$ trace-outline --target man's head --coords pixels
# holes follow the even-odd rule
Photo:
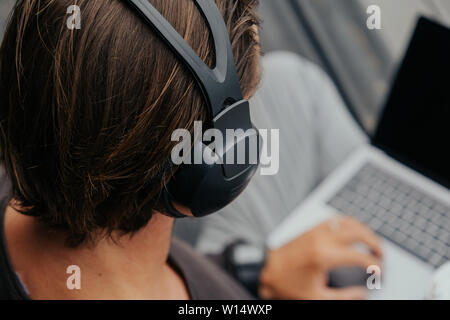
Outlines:
[[[0,50],[0,140],[1,158],[12,181],[14,197],[18,202],[23,213],[35,216],[49,226],[66,230],[72,245],[117,231],[127,234],[138,230],[148,222],[155,210],[163,210],[160,206],[160,193],[177,169],[169,162],[172,148],[171,133],[177,128],[193,129],[194,120],[205,120],[207,109],[193,77],[168,48],[139,18],[124,2],[116,0],[79,0],[75,2],[81,8],[81,30],[67,28],[67,8],[75,3],[69,0],[20,0],[17,4]],[[256,0],[216,0],[217,4],[225,19],[230,35],[243,94],[247,97],[252,96],[258,81],[258,62],[259,51],[255,26],[259,22],[255,13]],[[214,65],[214,54],[209,30],[192,0],[152,0],[150,1],[210,66]]]

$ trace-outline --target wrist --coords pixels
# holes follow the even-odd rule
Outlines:
[[[264,265],[261,270],[260,275],[258,292],[259,296],[263,299],[270,300],[275,298],[275,292],[273,284],[277,282],[274,279],[274,275],[276,274],[277,264],[276,252],[269,249],[266,253],[266,259]]]

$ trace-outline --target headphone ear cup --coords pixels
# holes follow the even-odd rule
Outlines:
[[[224,178],[222,165],[215,165],[210,169],[199,184],[192,200],[191,210],[195,217],[202,217],[213,213],[225,207],[235,200],[245,189],[256,171],[257,167],[252,168],[252,170],[230,180]]]
[[[191,151],[191,164],[185,164],[181,165],[169,184],[168,192],[171,200],[190,209],[194,216],[201,217],[215,212],[225,207],[238,197],[245,189],[258,169],[258,164],[250,166],[240,174],[233,177],[227,178],[225,172],[225,167],[220,161],[226,159],[226,151],[222,150],[223,153],[214,158],[212,149],[199,140]],[[260,151],[261,138],[258,134],[258,150]],[[202,159],[199,164],[195,164],[195,160]],[[201,152],[201,157],[199,153],[195,159],[195,152]],[[208,160],[203,158],[211,156]],[[219,152],[217,149],[213,151]]]
[[[246,188],[257,171],[258,170],[263,141],[257,129],[252,126],[255,129],[254,134],[244,135],[245,137],[238,138],[231,146],[222,150],[219,158],[226,163],[227,153],[233,150],[234,156],[239,149],[239,146],[243,144],[247,148],[245,153],[247,157],[252,152],[251,143],[252,135],[256,139],[252,141],[257,142],[256,150],[257,154],[255,163],[242,166],[238,164],[231,164],[231,166],[239,170],[227,170],[227,164],[217,163],[209,167],[207,172],[204,172],[203,178],[196,187],[197,189],[191,203],[191,211],[198,217],[204,216],[215,212],[225,207],[235,200]],[[245,160],[251,160],[251,157]]]
[[[191,163],[184,163],[180,166],[170,182],[168,188],[168,192],[172,200],[186,207],[191,208],[192,200],[195,196],[198,187],[213,165],[206,164],[203,160],[203,155],[206,148],[209,148],[201,141],[197,141],[194,145],[189,155],[187,155],[185,159],[189,159]],[[199,164],[195,164],[195,162],[200,156],[202,157]],[[198,152],[197,156],[194,154]]]

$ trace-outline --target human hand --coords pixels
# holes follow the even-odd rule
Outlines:
[[[329,300],[364,299],[367,293],[367,289],[362,287],[328,288],[328,274],[330,270],[340,267],[349,266],[359,266],[365,269],[373,264],[381,267],[382,252],[379,239],[368,227],[349,217],[338,217],[325,222],[278,249],[268,251],[266,263],[261,273],[259,293],[262,298],[269,299],[296,299]],[[356,243],[362,243],[370,249],[370,253],[364,253],[354,248]]]

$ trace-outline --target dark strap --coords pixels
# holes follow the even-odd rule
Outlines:
[[[140,14],[154,30],[191,71],[201,89],[209,108],[211,118],[215,118],[223,109],[225,102],[232,100],[230,105],[243,99],[228,31],[221,13],[213,0],[194,0],[208,24],[214,40],[216,63],[214,70],[208,67],[205,63],[194,51],[190,46],[171,25],[151,4],[148,0],[127,0]]]

